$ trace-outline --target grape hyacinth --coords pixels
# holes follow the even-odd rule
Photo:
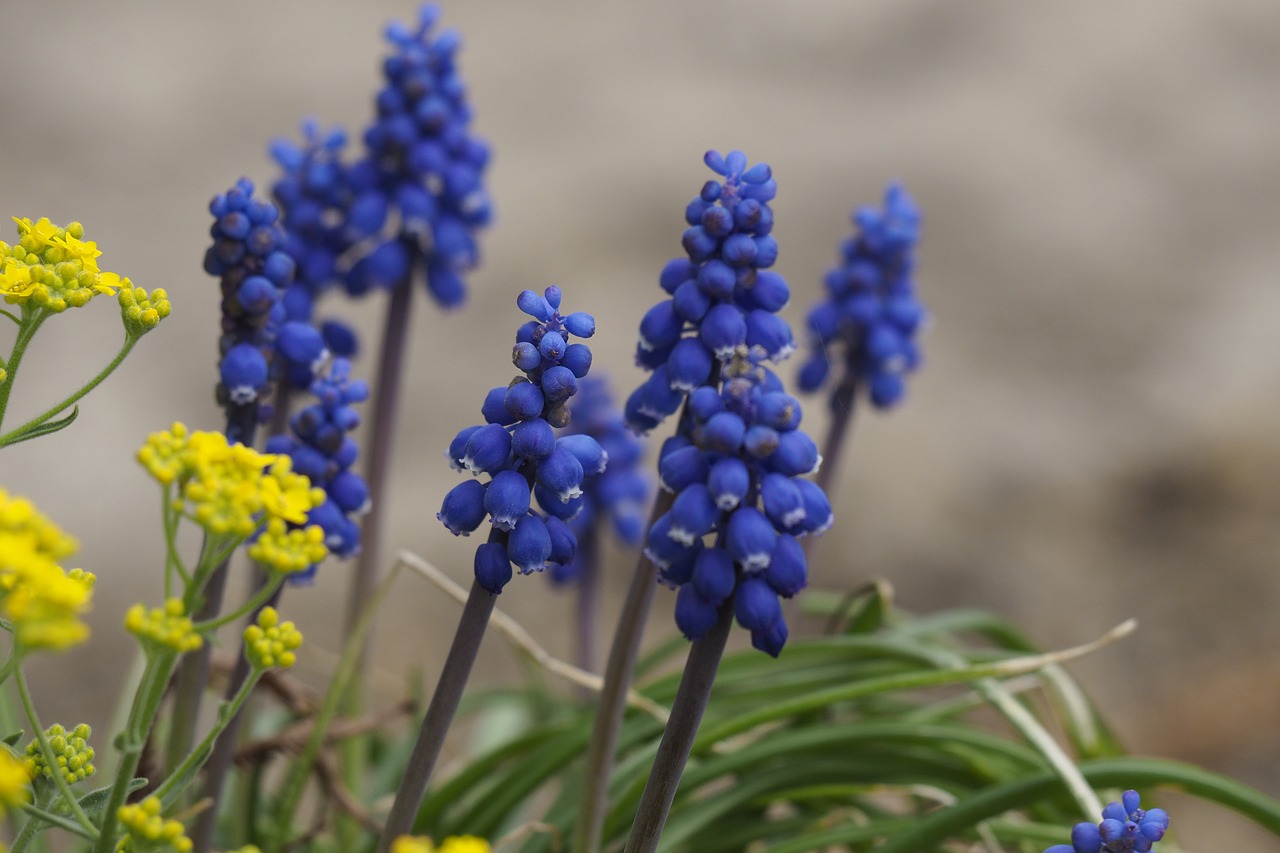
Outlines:
[[[915,248],[920,236],[920,212],[910,195],[898,184],[890,184],[885,193],[883,210],[861,207],[851,216],[857,232],[842,244],[840,265],[828,271],[824,282],[829,296],[814,307],[807,320],[813,353],[801,368],[798,381],[802,390],[811,394],[823,387],[831,373],[834,349],[841,349],[845,367],[846,395],[833,394],[833,406],[848,406],[857,387],[866,386],[871,405],[884,410],[897,404],[905,394],[905,377],[919,366],[920,354],[916,338],[926,319],[926,312],[914,293]]]
[[[712,378],[714,364],[729,361],[744,344],[756,360],[782,361],[795,348],[790,328],[777,314],[789,301],[790,291],[783,277],[767,270],[777,260],[777,241],[772,237],[773,215],[768,203],[777,193],[769,165],[761,163],[749,168],[746,155],[736,150],[725,156],[709,150],[703,160],[723,181],[708,181],[684,211],[688,226],[682,238],[687,257],[668,261],[658,280],[670,298],[654,306],[642,319],[636,356],[637,364],[653,373],[628,399],[625,410],[628,423],[635,430],[644,433],[678,410],[686,395]]]
[[[1154,849],[1154,844],[1162,839],[1169,826],[1169,817],[1165,811],[1157,808],[1145,810],[1140,807],[1140,796],[1135,790],[1124,791],[1121,802],[1111,802],[1103,809],[1101,822],[1097,824],[1081,822],[1072,829],[1072,843],[1055,845],[1047,849],[1044,853],[1146,853]]]
[[[273,141],[269,151],[283,172],[271,189],[280,209],[285,238],[283,249],[295,262],[296,278],[285,290],[283,297],[286,319],[312,323],[316,300],[344,278],[343,257],[352,247],[346,222],[352,199],[346,166],[341,159],[348,139],[340,127],[323,132],[314,120],[303,121],[301,145],[285,138]],[[354,331],[342,321],[328,320],[318,324],[326,345],[335,356],[350,358],[356,354],[358,345]]]
[[[386,84],[376,95],[377,116],[364,133],[366,156],[351,167],[347,175],[352,198],[345,222],[347,239],[372,241],[374,246],[350,267],[345,284],[352,295],[360,295],[375,287],[394,288],[407,281],[411,267],[420,260],[425,266],[427,289],[442,306],[454,307],[466,297],[462,275],[479,261],[475,232],[489,223],[492,209],[482,181],[490,153],[486,143],[468,131],[472,113],[454,60],[462,40],[454,30],[431,33],[440,11],[435,5],[423,5],[414,28],[393,22],[385,33],[395,52],[382,65]],[[380,236],[393,216],[397,226],[390,237]]]
[[[604,472],[607,456],[599,443],[586,433],[556,437],[554,429],[567,426],[570,416],[567,402],[589,370],[592,355],[586,344],[569,342],[572,337],[589,338],[595,333],[594,319],[586,313],[560,314],[561,292],[553,285],[541,295],[525,290],[516,301],[522,311],[534,318],[519,328],[511,360],[524,373],[507,385],[490,390],[481,409],[486,423],[463,429],[451,443],[447,456],[455,468],[489,476],[489,481],[467,480],[446,494],[438,519],[455,535],[470,535],[488,516],[493,530],[488,542],[479,546],[475,558],[476,579],[485,590],[498,595],[512,576],[512,563],[523,575],[572,562],[578,542],[568,523],[583,507],[583,479]],[[535,500],[545,515],[531,509]]]
[[[227,410],[227,434],[231,440],[249,444],[259,419],[266,414],[261,403],[278,371],[312,373],[327,355],[320,333],[307,323],[287,321],[282,298],[284,290],[293,281],[295,261],[283,250],[285,235],[279,224],[279,210],[271,203],[253,198],[254,184],[242,178],[234,187],[212,199],[210,211],[216,219],[210,231],[214,241],[205,256],[204,269],[221,280],[222,300],[218,402]]]
[[[582,508],[570,521],[570,526],[581,541],[592,527],[607,524],[622,543],[636,547],[642,542],[651,489],[649,481],[639,469],[644,453],[643,443],[627,428],[621,412],[612,401],[606,380],[591,376],[579,382],[577,396],[573,399],[566,436],[586,435],[598,442],[605,452],[609,465],[603,473],[584,482]],[[583,554],[580,550],[578,556],[568,564],[553,566],[550,575],[554,582],[562,584],[577,580],[583,572]]]
[[[360,546],[360,529],[356,519],[369,509],[369,493],[363,478],[353,468],[359,449],[350,435],[361,422],[354,405],[366,401],[370,393],[364,380],[351,378],[349,360],[336,357],[325,375],[316,378],[309,389],[317,401],[293,416],[290,421],[291,435],[272,436],[267,443],[266,452],[288,455],[293,461],[293,470],[308,477],[313,485],[325,489],[326,500],[308,513],[307,524],[320,526],[325,532],[325,545],[333,555],[346,558],[358,553]],[[290,581],[296,583],[313,579],[316,566],[290,576]]]
[[[828,530],[833,518],[826,496],[817,485],[800,477],[816,472],[821,462],[815,443],[798,428],[801,417],[800,403],[784,391],[778,377],[752,361],[748,347],[742,344],[735,359],[724,370],[722,386],[702,385],[689,396],[692,430],[676,435],[666,443],[659,465],[661,487],[676,494],[670,511],[656,520],[648,535],[646,554],[660,568],[659,579],[678,590],[675,615],[678,626],[689,640],[699,639],[715,624],[720,607],[731,600],[738,623],[750,631],[755,648],[777,657],[788,636],[778,597],[791,598],[806,585],[806,560],[798,538]]]

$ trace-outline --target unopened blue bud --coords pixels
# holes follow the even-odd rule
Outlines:
[[[483,426],[468,438],[462,462],[464,466],[474,474],[485,473],[495,473],[505,467],[511,451],[511,437],[503,426],[495,424],[488,424]]]
[[[797,530],[805,519],[805,509],[801,493],[790,477],[774,472],[765,475],[761,483],[760,493],[765,513],[774,524],[777,529],[790,532]]]
[[[552,453],[538,464],[536,477],[538,483],[562,502],[566,502],[582,495],[581,484],[584,476],[583,467],[576,457],[570,450],[558,446]]]
[[[711,297],[705,293],[693,279],[681,284],[673,294],[672,303],[677,316],[683,321],[696,324],[700,323],[712,305]]]
[[[570,370],[576,378],[581,379],[586,376],[592,363],[592,352],[588,346],[578,343],[574,343],[567,346],[561,360],[561,364]]]
[[[778,657],[788,638],[788,627],[784,619],[779,618],[776,622],[766,628],[751,631],[752,643],[753,647],[775,658]]]
[[[572,529],[566,523],[552,515],[544,520],[552,543],[552,548],[549,560],[554,563],[566,565],[574,561],[577,549],[577,538]]]
[[[487,423],[492,424],[509,424],[516,418],[507,411],[505,404],[508,386],[499,386],[489,390],[482,405],[481,412]]]
[[[753,507],[740,507],[731,514],[727,528],[726,547],[729,552],[745,571],[759,571],[767,568],[776,542],[777,535],[771,523],[765,515]]]
[[[750,487],[750,473],[745,463],[737,457],[723,457],[711,466],[707,478],[707,485],[712,498],[719,509],[725,511],[731,511],[740,504]]]
[[[766,461],[773,470],[789,476],[808,475],[816,473],[821,463],[821,457],[814,442],[804,433],[797,430],[780,434],[778,451]]]
[[[731,412],[721,412],[714,415],[701,427],[699,445],[706,449],[724,453],[736,453],[742,442],[745,434],[745,426],[742,418]]]
[[[699,332],[702,342],[722,361],[728,360],[737,348],[746,342],[747,328],[741,309],[731,304],[721,303],[712,307],[703,319]]]
[[[702,598],[691,584],[681,586],[677,595],[675,611],[675,621],[684,636],[690,640],[701,639],[715,624],[718,617],[718,607]]]
[[[236,293],[237,301],[244,310],[250,314],[261,315],[267,313],[280,297],[280,289],[268,279],[262,276],[249,276],[241,284]]]
[[[523,575],[543,570],[551,554],[552,546],[550,534],[543,519],[535,515],[526,515],[516,523],[509,536],[507,550],[508,557]]]
[[[708,465],[703,451],[692,445],[660,455],[659,463],[659,482],[662,489],[678,493],[691,484],[705,482],[708,475]]]
[[[543,358],[553,362],[558,362],[563,355],[567,346],[563,337],[558,332],[552,331],[547,331],[539,344],[539,350]]]
[[[667,374],[671,388],[678,391],[691,392],[708,380],[712,369],[712,355],[698,338],[689,337],[681,340],[674,348],[666,364]]]
[[[686,258],[678,258],[670,261],[664,266],[659,278],[660,287],[668,293],[673,293],[683,283],[694,278],[697,272],[696,267]]]
[[[266,360],[258,348],[250,344],[238,344],[227,351],[220,362],[220,378],[233,403],[246,404],[256,400],[259,392],[266,383],[268,376],[268,368]]]
[[[544,323],[550,321],[554,313],[554,309],[544,297],[530,290],[524,290],[517,296],[517,305],[521,311]]]
[[[668,300],[653,306],[643,317],[640,326],[640,345],[648,351],[672,346],[681,338],[682,321],[676,315],[672,301]]]
[[[557,440],[556,446],[567,450],[574,455],[581,465],[585,476],[592,476],[602,473],[606,468],[608,457],[604,449],[598,441],[590,435],[578,433],[564,436]]]
[[[776,452],[780,439],[778,432],[771,428],[760,424],[756,424],[748,428],[744,436],[743,445],[748,454],[757,459],[764,459]]]
[[[485,490],[484,507],[490,515],[493,526],[501,530],[510,531],[519,519],[529,513],[531,496],[529,484],[523,475],[516,471],[509,469],[497,472]]]
[[[642,393],[640,408],[641,413],[656,418],[663,418],[676,412],[684,399],[684,395],[672,387],[667,369],[664,365],[657,368],[641,387]]]
[[[330,480],[326,489],[330,498],[335,502],[344,513],[353,514],[365,511],[369,508],[370,495],[367,485],[362,477],[354,471],[347,470],[339,473]]]
[[[719,392],[711,386],[703,386],[694,390],[689,397],[689,408],[692,415],[697,421],[707,421],[714,415],[725,410],[724,402]]]
[[[802,547],[793,536],[784,534],[778,536],[765,577],[766,581],[778,595],[789,598],[801,591],[807,585],[807,569],[806,558]]]
[[[719,510],[706,485],[698,482],[685,487],[676,497],[669,514],[672,520],[668,536],[685,545],[691,545],[711,530],[719,517]]]
[[[477,480],[466,480],[456,486],[447,493],[437,517],[454,535],[469,535],[483,522],[485,515],[486,487]]]
[[[541,380],[541,389],[547,400],[553,403],[562,402],[575,394],[577,389],[577,381],[572,371],[563,365],[559,365],[548,368],[543,374]]]
[[[474,568],[476,580],[483,589],[495,595],[500,594],[504,586],[512,579],[513,573],[506,549],[498,543],[483,543],[477,549],[474,561]]]
[[[574,336],[585,338],[591,338],[595,332],[595,320],[592,315],[582,312],[574,312],[564,319],[564,327]]]
[[[732,559],[727,552],[718,548],[705,548],[698,554],[693,568],[692,585],[704,600],[718,607],[732,595],[736,584],[736,573]]]
[[[752,286],[744,292],[746,307],[759,309],[772,313],[776,313],[785,309],[790,299],[790,292],[789,287],[781,275],[767,270],[762,270],[757,273],[756,280]]]
[[[755,577],[748,577],[739,582],[735,592],[734,608],[737,622],[749,630],[763,630],[782,620],[782,611],[777,595],[763,578]]]
[[[506,390],[504,398],[504,408],[512,420],[527,420],[538,417],[542,412],[546,402],[542,389],[537,385],[527,381],[520,381],[513,384]]]
[[[513,347],[512,360],[515,366],[519,369],[526,372],[534,370],[541,364],[542,358],[537,348],[530,342],[519,342]]]
[[[555,449],[556,439],[554,431],[546,421],[540,418],[533,418],[516,424],[512,431],[512,449],[515,454],[523,458],[538,460],[547,457]]]

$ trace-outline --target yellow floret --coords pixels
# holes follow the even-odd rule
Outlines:
[[[29,303],[57,314],[71,307],[82,307],[98,294],[112,294],[120,285],[120,277],[113,273],[103,273],[96,262],[101,253],[95,242],[83,240],[84,228],[74,221],[64,229],[43,218],[33,223],[30,219],[14,218],[20,238],[16,246],[0,243],[0,294],[8,303]]]
[[[153,608],[149,611],[143,604],[136,604],[127,611],[124,623],[126,630],[140,638],[144,644],[153,644],[182,653],[193,651],[200,648],[203,643],[202,637],[196,630],[191,619],[187,616],[181,599],[171,597],[162,608]]]
[[[19,644],[29,649],[45,648],[63,649],[81,642],[88,637],[88,627],[81,619],[90,606],[94,576],[79,569],[66,573],[57,562],[75,551],[76,542],[38,512],[28,500],[13,497],[0,490],[0,615],[12,623],[14,635]]]
[[[487,841],[479,837],[467,835],[445,838],[441,843],[439,853],[490,853],[491,847]]]
[[[280,622],[278,612],[273,607],[264,607],[259,613],[255,623],[246,627],[243,634],[246,656],[253,667],[262,670],[273,668],[288,669],[297,661],[294,653],[301,645],[303,637],[292,622]]]
[[[185,827],[179,821],[161,818],[162,805],[158,797],[151,796],[136,804],[122,806],[116,814],[126,834],[116,847],[117,853],[131,853],[137,851],[171,850],[175,853],[188,853],[193,847],[191,840],[185,836]]]
[[[32,777],[23,763],[16,758],[7,748],[0,746],[0,815],[10,808],[19,807],[30,801],[29,785]]]

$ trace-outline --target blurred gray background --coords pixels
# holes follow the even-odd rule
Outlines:
[[[441,457],[450,436],[476,419],[483,390],[507,380],[518,290],[561,284],[568,307],[597,315],[596,364],[623,397],[642,377],[630,361],[639,315],[659,298],[657,271],[680,251],[683,207],[709,175],[699,158],[707,148],[739,148],[774,167],[779,266],[795,293],[786,315],[798,328],[858,204],[878,203],[886,181],[902,179],[926,212],[918,285],[934,316],[923,368],[898,412],[860,417],[835,500],[839,524],[817,548],[814,585],[844,589],[874,575],[890,578],[904,607],[918,611],[962,605],[998,610],[1050,648],[1088,640],[1132,614],[1142,620],[1138,634],[1073,667],[1133,750],[1198,761],[1279,794],[1280,441],[1277,437],[1280,227],[1280,6],[1273,3],[969,4],[938,2],[795,3],[662,1],[643,4],[447,3],[442,20],[467,38],[461,60],[477,116],[474,126],[496,149],[489,180],[497,211],[465,310],[445,314],[418,297],[390,512],[390,547],[416,550],[465,583],[474,540],[455,540],[433,518],[445,490],[458,480]],[[83,221],[107,268],[170,291],[175,313],[87,403],[73,429],[4,453],[0,486],[25,495],[82,540],[79,564],[99,574],[94,643],[37,675],[48,716],[104,724],[128,654],[120,614],[135,599],[158,603],[161,557],[156,490],[131,457],[146,435],[176,419],[213,429],[218,287],[199,267],[207,241],[207,200],[243,174],[268,187],[275,174],[264,147],[308,115],[358,131],[370,115],[387,18],[412,18],[413,3],[234,2],[190,4],[69,2],[36,20],[14,4],[0,64],[0,213]],[[38,338],[10,407],[14,418],[64,394],[114,353],[120,327],[106,300],[52,321]],[[373,705],[390,699],[415,667],[432,683],[460,610],[420,581],[405,577],[381,619]],[[316,649],[336,649],[348,566],[328,564],[312,589],[290,590],[283,604]],[[569,656],[568,601],[538,577],[517,580],[499,602],[556,653]],[[1222,812],[1174,812],[1190,848],[1278,849]],[[488,640],[479,675],[492,682],[518,673],[501,639]],[[324,304],[321,311],[354,317],[373,343],[383,303]],[[670,633],[671,594],[660,594],[650,636]],[[631,562],[620,558],[609,579],[614,614]],[[319,683],[331,661],[304,654],[304,675]],[[806,423],[820,437],[827,412],[814,402]]]

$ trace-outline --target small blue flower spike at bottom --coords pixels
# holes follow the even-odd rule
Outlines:
[[[488,423],[463,429],[452,441],[447,454],[452,466],[490,479],[464,481],[447,494],[437,518],[455,535],[468,535],[480,527],[487,513],[492,528],[488,541],[478,547],[475,559],[476,580],[482,588],[493,594],[499,594],[517,571],[524,575],[549,569],[554,573],[573,562],[578,547],[574,530],[567,522],[583,511],[583,482],[606,471],[607,453],[592,435],[582,434],[557,437],[554,430],[570,421],[566,402],[579,390],[578,377],[562,363],[570,352],[581,353],[585,345],[568,342],[574,336],[584,337],[594,333],[595,321],[587,314],[561,315],[559,288],[548,288],[542,296],[528,290],[520,294],[516,304],[535,320],[519,329],[511,360],[523,373],[509,385],[490,390],[481,411]],[[590,355],[576,355],[579,365],[589,365]],[[532,509],[535,498],[545,515]]]
[[[1070,845],[1062,844],[1048,848],[1044,853],[1148,853],[1155,850],[1154,844],[1161,840],[1169,828],[1169,817],[1165,811],[1157,808],[1146,810],[1141,808],[1139,794],[1133,790],[1124,791],[1121,802],[1111,802],[1103,810],[1101,823],[1095,824],[1082,822],[1073,827]]]

